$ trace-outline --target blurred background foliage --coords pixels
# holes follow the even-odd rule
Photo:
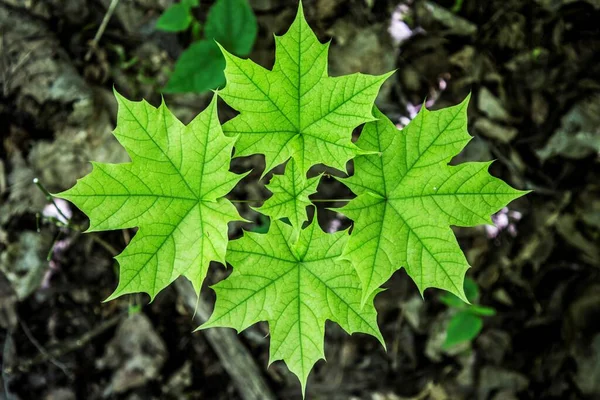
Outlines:
[[[402,270],[396,273],[376,300],[387,353],[372,339],[359,335],[348,336],[334,324],[326,325],[326,362],[320,362],[309,379],[307,398],[392,400],[403,399],[592,399],[600,397],[600,2],[596,0],[304,0],[306,16],[322,41],[331,40],[330,74],[397,72],[382,89],[377,105],[400,127],[405,126],[424,103],[434,109],[458,103],[471,91],[470,132],[475,138],[452,163],[496,159],[490,171],[515,187],[535,191],[494,215],[494,225],[454,230],[472,266],[467,283],[472,305],[463,305],[445,293],[428,289],[424,300]],[[63,201],[52,204],[31,179],[36,178],[52,193],[66,188],[91,169],[88,161],[127,162],[127,155],[111,134],[117,112],[112,87],[133,99],[145,98],[157,106],[163,92],[168,106],[186,123],[208,104],[211,88],[222,85],[222,60],[213,39],[239,56],[247,56],[270,69],[274,55],[273,33],[282,34],[295,16],[297,2],[270,0],[68,0],[0,0],[0,309],[1,399],[298,399],[297,380],[278,362],[267,368],[268,342],[266,325],[260,323],[238,336],[227,329],[190,333],[212,308],[212,292],[207,287],[196,314],[196,300],[184,282],[178,282],[149,305],[142,295],[102,303],[116,285],[116,265],[112,258],[130,241],[136,230],[81,234],[87,222],[80,212]],[[235,160],[231,167],[236,173],[254,169],[229,196],[240,201],[267,197],[261,155]],[[239,237],[242,229],[268,230],[269,220],[253,211],[247,203],[237,203],[243,216],[257,223],[231,225],[231,238]],[[348,228],[352,222],[318,202],[316,216],[324,230]],[[345,198],[353,194],[326,174],[314,199]],[[230,272],[215,263],[208,284],[221,279]],[[225,121],[236,114],[222,102],[219,116]],[[310,175],[339,173],[316,166]]]
[[[247,56],[251,50],[257,35],[257,21],[247,0],[218,0],[210,7],[204,26],[195,18],[194,11],[199,5],[198,0],[183,0],[182,2],[173,4],[163,12],[156,24],[156,29],[168,32],[185,32],[189,30],[193,41],[187,49],[180,54],[172,72],[169,81],[162,92],[169,93],[181,93],[192,92],[201,93],[224,86],[225,82],[223,71],[225,67],[225,61],[217,42],[229,52],[239,57]]]

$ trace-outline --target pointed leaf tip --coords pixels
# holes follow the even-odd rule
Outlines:
[[[299,232],[298,240],[294,242],[288,240],[294,229],[279,221],[272,221],[268,234],[244,233],[243,238],[229,242],[227,260],[233,267],[232,275],[214,286],[217,297],[215,308],[211,320],[216,322],[215,326],[228,326],[241,330],[257,321],[267,321],[270,328],[270,362],[282,359],[298,378],[304,391],[309,373],[315,363],[324,357],[324,328],[326,319],[339,323],[346,332],[364,332],[374,336],[381,341],[375,309],[371,303],[360,309],[359,302],[361,293],[359,280],[350,262],[338,260],[349,236],[346,231],[330,234],[323,232],[314,219],[311,224]],[[246,290],[252,286],[251,294]]]
[[[400,266],[404,266],[408,274],[416,282],[422,297],[425,288],[434,287],[450,291],[464,301],[469,302],[462,288],[465,274],[469,265],[451,229],[451,225],[467,227],[486,223],[491,215],[522,194],[488,173],[489,163],[465,163],[454,166],[448,165],[448,161],[460,152],[471,138],[467,131],[467,107],[469,95],[458,105],[429,113],[424,106],[419,113],[401,132],[388,119],[376,109],[379,120],[366,124],[357,144],[363,151],[379,151],[381,155],[362,155],[355,159],[355,175],[344,180],[357,197],[339,211],[354,218],[354,230],[345,253],[352,262],[361,280],[364,292],[371,293],[382,285]],[[361,304],[368,297],[363,294]]]
[[[305,19],[302,4],[299,3],[296,18],[289,29],[284,35],[276,37],[276,52],[275,63],[271,72],[251,62],[234,63],[225,70],[227,81],[226,91],[222,95],[223,100],[241,113],[223,126],[227,135],[239,135],[235,156],[246,156],[259,153],[265,155],[266,167],[263,175],[292,156],[305,174],[313,165],[321,163],[343,171],[347,162],[358,154],[358,148],[352,144],[352,131],[358,126],[373,119],[371,109],[382,83],[390,74],[378,76],[355,74],[332,78],[327,75],[328,45],[320,43]],[[264,123],[265,112],[271,116],[268,125]]]

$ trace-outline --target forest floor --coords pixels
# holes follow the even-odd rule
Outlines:
[[[496,160],[489,171],[517,188],[535,191],[494,216],[495,226],[454,229],[472,267],[469,273],[482,292],[479,303],[496,309],[496,316],[485,317],[483,331],[474,341],[448,349],[443,347],[447,323],[455,312],[440,301],[441,291],[427,290],[424,301],[404,271],[398,271],[375,301],[388,352],[367,335],[349,335],[330,322],[325,337],[327,362],[319,362],[308,381],[307,399],[434,400],[600,399],[600,23],[599,0],[502,0],[476,1],[304,0],[307,19],[323,42],[331,37],[330,74],[396,72],[380,93],[378,107],[401,126],[406,124],[424,102],[433,109],[456,104],[472,93],[469,115],[472,143],[452,162]],[[124,162],[128,157],[111,134],[117,116],[112,87],[132,100],[144,98],[156,105],[176,58],[189,43],[190,37],[156,31],[155,21],[172,0],[121,0],[99,41],[93,41],[111,0],[0,0],[0,309],[1,399],[199,399],[300,398],[298,381],[281,362],[268,367],[267,325],[260,323],[239,334],[192,332],[212,304],[210,288],[197,316],[185,281],[166,289],[150,305],[141,294],[102,303],[116,286],[117,266],[112,257],[122,251],[134,234],[133,230],[80,234],[86,217],[67,202],[55,204],[74,221],[71,230],[51,221],[62,217],[32,180],[36,177],[51,193],[65,189],[90,170],[89,161]],[[250,0],[259,22],[259,37],[250,58],[268,68],[273,64],[273,33],[282,34],[295,16],[296,1]],[[260,177],[260,156],[236,160],[231,167],[237,172],[255,169],[230,195],[237,199],[265,198],[268,194]],[[209,95],[165,95],[166,104],[185,123],[206,106]],[[352,194],[333,179],[323,178],[318,196],[342,199]],[[321,226],[350,226],[351,222],[320,206],[317,213]],[[222,265],[213,265],[207,283],[215,283],[226,274]],[[239,211],[247,218],[262,223],[257,213],[241,202]],[[271,392],[254,396],[245,378]],[[244,225],[231,226],[231,237],[238,237]],[[233,117],[232,110],[223,108],[220,113],[223,120]],[[197,18],[207,18],[203,1]]]

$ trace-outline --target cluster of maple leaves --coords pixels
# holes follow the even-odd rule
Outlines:
[[[328,44],[321,44],[307,23],[300,4],[296,18],[287,33],[276,38],[276,60],[272,71],[222,50],[226,60],[226,87],[215,95],[209,106],[186,126],[176,119],[163,102],[157,109],[146,102],[131,102],[115,92],[119,108],[115,135],[131,157],[130,164],[93,164],[93,171],[57,197],[68,199],[90,217],[90,231],[139,227],[137,234],[117,259],[120,266],[119,285],[109,299],[133,292],[147,292],[151,298],[180,276],[188,277],[199,294],[211,260],[231,264],[234,273],[213,287],[218,297],[212,317],[198,329],[229,326],[239,331],[259,321],[267,321],[270,329],[270,361],[283,360],[300,381],[303,393],[310,370],[324,355],[324,321],[333,320],[349,333],[362,332],[373,336],[386,346],[378,328],[373,299],[396,269],[404,267],[422,292],[429,287],[442,288],[465,300],[463,283],[468,264],[450,227],[491,223],[490,216],[523,193],[488,174],[489,163],[467,163],[449,167],[448,161],[462,150],[471,137],[467,132],[467,99],[459,105],[434,112],[423,109],[402,132],[373,105],[381,85],[390,74],[375,76],[360,74],[329,78],[327,71]],[[228,241],[228,222],[243,220],[226,196],[244,176],[228,171],[234,147],[236,157],[264,153],[267,172],[288,160],[284,174],[274,176],[268,187],[274,194],[257,210],[273,218],[267,234],[247,232],[241,239]],[[324,233],[314,219],[308,226],[306,209],[321,177],[307,178],[308,169],[321,163],[343,171],[351,158],[355,166],[354,176],[341,180],[358,196],[339,211],[354,221],[353,232]],[[217,95],[240,114],[222,126],[217,117]],[[351,139],[353,129],[365,123],[360,139],[354,144]]]

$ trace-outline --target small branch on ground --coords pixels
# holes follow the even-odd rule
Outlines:
[[[97,336],[116,325],[120,320],[128,314],[122,313],[103,322],[94,328],[78,338],[66,341],[45,350],[35,357],[18,362],[16,365],[4,368],[2,372],[4,374],[10,374],[16,371],[25,372],[34,366],[49,361],[55,363],[58,357],[77,350],[83,347]]]
[[[230,376],[241,398],[245,400],[275,400],[276,398],[265,381],[259,368],[247,349],[240,341],[236,334],[231,329],[223,328],[211,328],[203,332],[210,344],[217,354],[224,368]],[[197,296],[189,280],[179,278],[174,284],[185,305],[194,315],[194,321],[198,324],[204,323],[210,317],[210,310],[207,302]]]
[[[90,48],[84,57],[85,61],[89,61],[91,57],[93,51],[97,49],[99,40],[100,40],[105,30],[107,25],[111,18],[115,10],[119,0],[112,0],[97,32],[95,36],[90,44]]]

